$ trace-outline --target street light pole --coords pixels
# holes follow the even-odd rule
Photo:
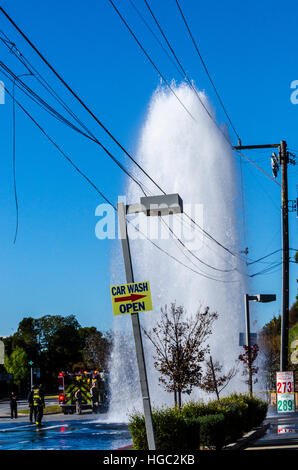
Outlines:
[[[250,334],[250,321],[249,308],[249,304],[250,296],[247,294],[244,295],[245,315],[246,336],[246,344],[248,349],[247,354],[248,352],[248,386],[249,392],[252,396],[252,378],[251,359],[251,355]]]
[[[248,376],[249,394],[252,395],[252,368],[251,353],[250,330],[250,320],[249,305],[249,301],[254,301],[262,303],[268,303],[276,300],[276,294],[260,294],[254,295],[244,294],[245,319],[246,331],[246,343],[248,350]]]
[[[156,450],[153,426],[151,406],[149,392],[145,361],[138,313],[132,313],[131,318],[134,338],[139,374],[143,404],[144,413],[148,447],[149,450]],[[126,276],[127,283],[133,283],[134,281],[133,271],[131,257],[126,220],[126,205],[123,203],[118,203],[117,205],[119,229],[121,239],[123,254]]]

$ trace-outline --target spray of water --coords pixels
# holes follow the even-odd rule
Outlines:
[[[195,121],[184,111],[174,96],[162,87],[158,88],[151,99],[146,120],[141,131],[137,151],[138,161],[167,193],[179,193],[184,202],[184,210],[192,216],[205,231],[211,234],[223,245],[227,247],[234,253],[240,253],[241,228],[239,224],[241,205],[236,160],[223,133],[210,118],[192,90],[185,84],[173,85],[176,93],[194,117]],[[147,217],[143,214],[131,220],[139,229],[170,254],[195,271],[190,270],[158,250],[147,239],[140,239],[140,231],[129,230],[135,281],[150,281],[154,311],[139,314],[142,327],[149,331],[160,318],[160,308],[173,302],[184,306],[189,317],[201,307],[208,306],[220,315],[214,326],[212,336],[208,340],[213,358],[220,361],[226,370],[233,366],[239,354],[239,331],[244,331],[243,294],[246,290],[245,264],[237,256],[233,256],[207,237],[182,214],[162,218],[182,239],[188,248],[204,261],[220,270],[211,269],[197,260],[171,236],[159,217]],[[131,321],[127,314],[114,319],[115,344],[111,362],[111,403],[108,421],[126,421],[132,409],[142,409],[137,367],[132,334]],[[173,403],[173,397],[166,392],[158,382],[158,375],[154,368],[154,349],[144,337],[144,344],[150,393],[153,406]],[[112,276],[115,283],[124,283],[121,252],[113,260]],[[127,182],[127,203],[139,202],[141,193],[134,183]],[[244,391],[245,386],[240,376],[235,377],[226,391]],[[148,195],[161,193],[144,177],[143,181]],[[204,93],[199,92],[201,99],[209,110],[213,112]],[[206,397],[200,390],[195,390],[193,398]]]

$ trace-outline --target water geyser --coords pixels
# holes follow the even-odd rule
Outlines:
[[[228,140],[225,128],[220,129],[210,117],[191,88],[184,83],[177,85],[172,84],[176,93],[195,119],[191,118],[171,92],[160,86],[152,96],[144,125],[141,130],[136,153],[138,161],[167,194],[179,193],[183,200],[184,210],[200,225],[195,227],[183,213],[167,217],[147,217],[142,214],[131,218],[132,223],[139,227],[139,231],[129,228],[130,242],[135,281],[150,281],[154,311],[140,314],[141,325],[148,331],[160,319],[160,308],[175,302],[179,305],[183,305],[190,316],[199,308],[208,306],[219,314],[209,342],[213,359],[221,361],[227,369],[233,365],[239,354],[239,332],[243,330],[244,317],[243,308],[243,293],[247,291],[245,271],[245,263],[240,258],[242,230],[241,225],[241,198],[239,192],[237,161]],[[111,363],[111,401],[108,421],[127,421],[128,414],[134,409],[142,409],[142,405],[130,318],[125,314],[114,319],[114,327],[116,338]],[[173,403],[173,397],[165,391],[158,381],[158,375],[154,367],[154,349],[144,338],[144,344],[151,401],[153,406]],[[113,260],[111,271],[113,284],[126,283],[119,240],[119,251]],[[137,203],[144,194],[136,184],[129,179],[125,193],[128,203]],[[140,172],[137,177],[143,182],[146,195],[157,195],[161,192]],[[232,381],[227,391],[244,392],[246,388],[240,373]],[[189,251],[173,238],[165,224],[169,225],[187,247]],[[213,111],[204,93],[198,91],[201,100],[213,116]],[[145,238],[140,236],[140,231],[153,241],[174,258],[160,251]],[[207,397],[198,389],[193,392],[193,398]],[[209,237],[207,233],[231,251],[226,250]],[[209,265],[200,263],[190,252]]]

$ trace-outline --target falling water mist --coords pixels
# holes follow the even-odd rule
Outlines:
[[[177,86],[173,83],[174,91],[195,119],[192,119],[169,90],[159,87],[152,97],[144,124],[141,130],[136,154],[138,161],[166,193],[179,193],[184,203],[184,211],[192,217],[204,231],[195,225],[183,214],[159,218],[142,215],[134,216],[131,220],[141,231],[134,230],[130,224],[129,233],[135,281],[150,281],[154,311],[140,313],[140,321],[143,328],[150,330],[160,318],[160,308],[173,302],[184,307],[189,317],[199,309],[208,306],[220,315],[208,340],[213,358],[223,364],[225,372],[234,365],[239,353],[239,331],[243,331],[243,294],[246,290],[245,263],[237,256],[233,256],[230,252],[238,255],[241,249],[242,230],[241,225],[241,199],[239,191],[237,162],[229,144],[225,128],[220,129],[210,117],[191,88],[184,84]],[[129,413],[134,409],[141,410],[142,405],[130,315],[122,315],[114,319],[115,342],[110,367],[111,399],[108,421],[127,421]],[[154,367],[154,350],[150,343],[143,335],[146,362],[151,401],[153,406],[173,403],[173,396],[165,391],[158,381],[158,374]],[[120,241],[119,248],[112,261],[111,270],[112,284],[122,284],[125,280]],[[125,192],[128,204],[138,202],[142,192],[136,184],[129,180]],[[143,174],[138,174],[147,195],[157,195],[161,192]],[[240,371],[225,391],[244,391],[245,386]],[[204,265],[171,236],[164,222],[169,225],[190,250],[200,259],[217,270]],[[204,93],[198,91],[201,101],[213,116],[213,112]],[[145,238],[141,238],[140,231],[174,258],[160,251]],[[191,398],[207,398],[201,390],[195,389]],[[228,248],[229,252],[207,236],[209,232],[220,244]]]

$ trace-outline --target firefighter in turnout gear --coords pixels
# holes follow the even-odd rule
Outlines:
[[[77,414],[81,414],[82,408],[82,394],[81,389],[79,386],[77,390],[75,393],[76,410]]]
[[[36,422],[36,417],[35,412],[36,414],[36,409],[34,409],[33,401],[34,389],[37,387],[33,385],[31,388],[30,392],[28,393],[27,402],[28,400],[29,412],[29,420],[32,424],[34,417],[34,422]]]
[[[43,394],[41,390],[41,386],[38,386],[33,389],[33,402],[34,414],[36,421],[36,425],[41,425],[41,423],[43,415],[43,410],[45,406],[44,398]]]

